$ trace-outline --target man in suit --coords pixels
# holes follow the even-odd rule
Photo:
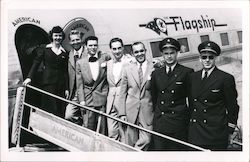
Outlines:
[[[198,46],[198,50],[200,54],[200,60],[203,66],[202,70],[198,71],[194,73],[190,76],[190,102],[191,115],[189,127],[189,133],[188,140],[189,142],[204,148],[212,150],[226,150],[228,145],[228,139],[230,139],[235,127],[236,127],[238,117],[239,107],[237,103],[237,94],[234,77],[232,75],[218,69],[215,62],[216,58],[220,55],[221,51],[220,47],[215,43],[211,41],[205,41]]]
[[[186,101],[188,95],[187,92],[188,75],[193,72],[193,70],[178,63],[177,58],[178,53],[180,50],[180,45],[178,41],[169,37],[162,40],[159,45],[159,48],[163,57],[166,66],[155,70],[152,74],[151,85],[151,89],[154,111],[154,116],[153,127],[154,131],[161,133],[166,135],[183,141],[187,141],[187,131],[189,118],[188,117],[189,114]],[[177,143],[157,136],[153,136],[153,149],[159,151],[166,150],[172,151],[176,151],[186,149],[183,145]]]
[[[98,52],[98,38],[94,36],[90,36],[85,40],[86,48],[86,54],[84,54],[82,59],[78,61],[76,67],[77,71],[76,75],[77,81],[77,87],[78,97],[80,104],[90,107],[99,111],[105,112],[106,108],[106,104],[108,91],[107,74],[106,63],[105,56]],[[100,128],[99,132],[106,135],[106,128],[105,130],[106,123],[105,118],[96,113],[92,111],[87,110],[84,116],[84,125],[88,128],[92,130],[96,131],[97,128]],[[97,127],[97,123],[99,123],[101,127]]]
[[[118,114],[121,119],[137,125],[148,130],[152,130],[153,111],[152,106],[152,101],[150,91],[150,77],[153,70],[153,64],[146,60],[146,50],[144,44],[141,42],[135,42],[132,46],[133,55],[137,61],[124,66],[122,77],[120,92],[118,111]],[[142,150],[147,150],[151,139],[151,135],[144,131],[128,126],[127,128],[126,135],[125,139],[127,144],[128,144]]]
[[[83,39],[83,33],[79,31],[75,30],[72,30],[69,35],[69,38],[72,49],[69,53],[68,67],[69,81],[69,92],[67,92],[67,99],[68,99],[74,102],[78,103],[78,101],[76,89],[76,62],[83,57],[84,53],[84,49],[83,42],[82,37]],[[82,122],[82,117],[80,108],[75,105],[71,104],[68,104],[66,108],[65,116],[65,120],[66,119],[70,121],[79,125],[82,125],[83,121]]]
[[[118,38],[112,38],[109,45],[112,53],[113,57],[114,58],[107,62],[107,79],[109,86],[109,91],[107,99],[106,113],[114,117],[118,118],[118,114],[117,109],[118,105],[117,105],[119,101],[118,100],[120,90],[121,80],[121,76],[123,69],[122,67],[124,66],[132,60],[132,56],[128,54],[124,54],[124,50],[123,43],[122,39]],[[112,119],[107,119],[108,136],[113,139],[123,142],[125,142],[124,127],[123,129],[122,124]]]

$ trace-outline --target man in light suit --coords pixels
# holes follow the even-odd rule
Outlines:
[[[188,80],[189,74],[193,72],[193,69],[183,66],[178,63],[177,56],[180,50],[180,45],[178,41],[172,38],[168,37],[168,38],[163,39],[159,45],[160,50],[165,62],[165,66],[161,68],[157,69],[152,73],[151,86],[151,91],[153,100],[154,112],[154,120],[153,125],[154,131],[167,135],[172,137],[186,142],[188,136],[187,132],[189,121],[189,111],[186,100],[188,96]],[[175,151],[189,149],[183,145],[177,143],[157,136],[153,136],[153,141],[154,145],[153,149],[157,151]]]
[[[84,53],[84,49],[82,37],[83,37],[83,33],[79,31],[75,30],[72,30],[69,35],[69,37],[70,43],[73,49],[70,51],[69,56],[68,64],[69,84],[69,90],[67,98],[70,100],[75,102],[78,103],[78,101],[76,89],[76,62],[83,57]],[[65,117],[65,119],[70,121],[79,125],[82,125],[83,121],[82,122],[82,117],[81,113],[80,108],[75,105],[71,104],[68,104],[66,108]]]
[[[191,116],[189,126],[189,131],[188,140],[189,142],[204,148],[212,150],[217,151],[227,150],[228,140],[232,138],[233,133],[237,123],[239,108],[237,101],[237,92],[234,78],[232,75],[220,70],[216,65],[216,58],[220,55],[221,51],[220,47],[214,42],[210,41],[205,41],[198,46],[198,50],[200,54],[200,61],[203,67],[202,70],[198,71],[194,73],[190,76],[190,102]]]
[[[136,60],[136,62],[128,64],[127,66],[124,66],[124,70],[122,75],[122,79],[120,91],[119,104],[118,109],[118,113],[121,119],[149,130],[152,130],[153,110],[152,105],[152,101],[150,91],[150,82],[151,74],[153,70],[153,64],[146,60],[146,50],[144,44],[141,42],[137,42],[132,45],[133,54]],[[144,131],[133,128],[128,126],[126,133],[126,143],[139,149],[143,150],[147,150],[151,139],[151,135]]]
[[[82,59],[78,61],[76,66],[77,72],[76,76],[77,80],[77,87],[78,97],[80,104],[93,108],[99,111],[106,112],[106,104],[108,91],[107,74],[107,66],[105,56],[98,52],[98,38],[94,36],[89,36],[91,37],[86,38],[85,42],[86,48],[86,54],[84,54]],[[84,118],[84,126],[92,130],[96,131],[98,121],[100,124],[100,128],[99,132],[106,135],[106,128],[105,130],[106,123],[105,118],[100,116],[100,115],[91,111],[87,110]]]
[[[118,106],[118,99],[120,91],[121,79],[121,75],[123,70],[123,66],[124,66],[131,61],[133,57],[132,56],[128,54],[124,54],[124,52],[123,41],[119,38],[112,38],[109,45],[113,56],[112,60],[108,61],[107,66],[107,78],[109,86],[109,91],[107,99],[106,113],[112,116],[117,118],[118,116],[117,108]],[[125,142],[124,127],[123,129],[122,124],[112,119],[107,119],[108,136],[113,139],[123,142]]]

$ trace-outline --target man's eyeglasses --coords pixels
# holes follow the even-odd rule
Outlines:
[[[205,60],[205,59],[209,58],[211,60],[215,59],[214,58],[214,56],[213,55],[207,56],[203,55],[205,56],[201,56],[201,59]]]
[[[145,51],[146,50],[142,49],[138,51],[134,51],[134,54],[138,54],[140,51],[140,53],[144,53]]]

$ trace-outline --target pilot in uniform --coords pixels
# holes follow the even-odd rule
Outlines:
[[[153,122],[153,130],[171,137],[176,138],[183,141],[187,141],[187,131],[189,118],[189,114],[187,106],[187,88],[188,78],[189,74],[193,72],[193,69],[184,66],[179,64],[177,60],[177,56],[180,49],[180,45],[178,41],[172,38],[166,38],[159,43],[159,48],[164,59],[166,66],[155,70],[152,74],[151,83],[151,88],[153,104],[155,116]],[[153,150],[161,151],[162,150],[169,150],[174,151],[186,149],[185,146],[177,143],[157,136],[153,136]]]
[[[220,55],[221,51],[220,47],[215,43],[211,41],[205,41],[198,46],[198,50],[200,54],[200,60],[202,64],[203,69],[194,73],[190,77],[190,102],[191,116],[190,120],[189,129],[188,141],[191,143],[207,149],[214,150],[226,150],[228,145],[228,139],[232,137],[231,135],[236,127],[238,117],[239,107],[237,103],[237,94],[234,77],[226,72],[222,71],[216,67],[215,62],[216,57]]]

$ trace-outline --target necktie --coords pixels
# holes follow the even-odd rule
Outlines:
[[[89,62],[96,62],[98,59],[95,57],[91,56],[89,59]]]
[[[76,54],[75,56],[74,54],[74,59],[75,63],[75,65],[79,57],[77,53]]]
[[[203,80],[207,79],[208,75],[208,72],[206,70],[204,76],[202,80]]]
[[[171,67],[168,67],[168,70],[167,75],[170,75],[172,71]]]
[[[140,64],[138,73],[139,75],[140,85],[141,85],[143,81],[143,77],[142,64]]]

